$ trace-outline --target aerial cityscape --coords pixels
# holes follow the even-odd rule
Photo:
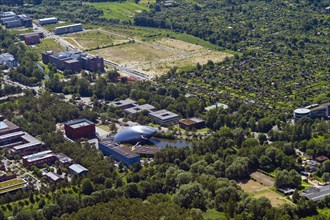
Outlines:
[[[314,219],[330,220],[330,2],[326,0],[275,0],[271,1],[255,0],[69,0],[0,0],[0,219],[35,220],[61,219],[66,220],[126,220],[130,219],[149,220],[163,219],[184,220],[223,220],[227,219],[250,220]]]

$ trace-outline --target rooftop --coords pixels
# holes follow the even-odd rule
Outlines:
[[[93,125],[94,123],[86,119],[77,119],[79,120],[75,120],[64,123],[66,126],[70,126],[70,127],[75,129],[81,127],[87,126],[89,125]]]
[[[6,133],[10,133],[11,131],[20,130],[20,128],[18,126],[11,122],[7,120],[3,120],[5,121],[0,121],[0,135]]]
[[[77,23],[77,24],[68,25],[64,26],[55,27],[55,30],[63,28],[73,27],[77,26],[81,26],[82,24],[81,23]]]
[[[109,104],[114,105],[120,108],[127,105],[132,105],[136,103],[137,102],[131,99],[124,99],[126,100],[115,101]]]
[[[20,145],[14,147],[13,150],[17,151],[20,150],[27,148],[33,147],[37,145],[42,145],[43,143],[39,141],[37,142],[28,143]]]
[[[39,159],[44,157],[49,154],[52,154],[52,151],[51,150],[48,150],[40,152],[33,154],[27,155],[22,157],[23,159],[28,160],[30,161]]]
[[[102,141],[102,144],[108,147],[119,154],[125,156],[127,158],[133,158],[139,156],[139,155],[132,151],[127,147],[121,145],[115,144],[111,141],[105,140],[107,141]]]
[[[195,118],[191,118],[185,119],[180,120],[180,123],[182,123],[186,125],[191,125],[199,123],[205,122],[205,120],[197,118],[193,117]]]
[[[3,53],[5,54],[1,54],[0,57],[0,64],[6,61],[14,61],[15,59],[13,55],[9,53]]]
[[[146,111],[150,111],[155,109],[155,107],[149,104],[145,104],[141,105],[136,105],[133,107],[125,109],[125,112],[130,113],[128,114],[133,114],[146,110]]]
[[[330,185],[326,185],[328,186],[318,187],[320,188],[315,187],[311,187],[303,191],[300,195],[305,197],[310,200],[317,201],[321,200],[324,197],[328,195],[330,195]]]
[[[17,15],[15,13],[11,11],[6,11],[8,12],[3,12],[1,15],[1,17],[6,17],[13,16]]]
[[[51,179],[55,182],[61,179],[63,179],[61,176],[53,172],[48,172],[44,175],[47,177]]]
[[[39,21],[44,21],[55,20],[56,19],[57,21],[57,18],[55,17],[51,17],[47,18],[39,19]]]
[[[206,107],[205,110],[208,111],[212,109],[219,108],[228,109],[229,106],[225,104],[221,103],[216,103],[216,104]]]
[[[162,120],[171,119],[169,118],[179,117],[179,115],[177,114],[164,109],[162,110],[161,110],[149,113],[149,115],[160,119]]]
[[[145,146],[138,146],[134,148],[133,151],[134,152],[138,154],[148,154],[153,155],[159,152],[160,152],[161,148],[157,147]]]
[[[61,163],[66,163],[74,161],[73,160],[73,159],[62,153],[60,153],[56,154],[56,155],[58,159]]]
[[[79,174],[83,172],[87,172],[88,170],[88,169],[79,164],[74,164],[70,166],[69,165],[69,169],[73,170],[74,172]]]
[[[299,114],[307,114],[311,112],[308,108],[297,108],[299,109],[295,109],[294,112],[294,113]]]

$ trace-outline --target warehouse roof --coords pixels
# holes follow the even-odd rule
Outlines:
[[[79,164],[74,164],[70,166],[69,165],[69,169],[73,171],[78,174],[82,173],[83,172],[88,172],[88,169]]]
[[[321,200],[324,197],[328,195],[330,195],[330,185],[326,185],[328,186],[318,187],[320,188],[315,187],[311,187],[303,191],[304,192],[299,195],[302,196],[303,196],[310,200],[317,201]]]

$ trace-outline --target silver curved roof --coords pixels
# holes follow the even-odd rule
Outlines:
[[[134,126],[122,130],[115,135],[114,140],[116,142],[137,142],[143,140],[150,139],[157,131],[157,129],[149,126]]]
[[[294,109],[294,113],[299,114],[307,114],[311,112],[309,109],[305,108],[299,108],[295,110]]]

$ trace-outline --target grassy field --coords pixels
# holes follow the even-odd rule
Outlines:
[[[38,44],[34,47],[30,48],[33,50],[37,53],[40,59],[41,57],[41,53],[46,51],[50,51],[59,52],[65,50],[65,48],[58,44],[58,43],[51,39],[42,39],[40,44]]]
[[[99,125],[96,127],[98,127],[108,132],[110,132],[110,130],[109,126],[103,125]]]
[[[99,48],[106,47],[114,45],[122,44],[123,43],[127,43],[129,40],[114,36],[98,30],[94,30],[90,31],[66,35],[62,38],[67,41],[71,44],[83,50],[86,50]]]
[[[238,184],[243,190],[244,191],[250,193],[256,193],[260,191],[269,188],[255,181],[250,179],[250,180],[243,181],[238,183]]]
[[[137,4],[135,2],[131,1],[126,1],[124,2],[108,2],[88,3],[90,4],[97,9],[103,11],[103,15],[101,17],[108,19],[119,19],[121,20],[132,21],[135,14],[138,13],[142,12],[144,10],[150,10],[147,6],[148,2],[147,1],[143,1],[143,3]]]
[[[225,215],[225,213],[216,211],[215,209],[208,209],[204,214],[203,216],[205,220],[223,220],[227,219]]]

